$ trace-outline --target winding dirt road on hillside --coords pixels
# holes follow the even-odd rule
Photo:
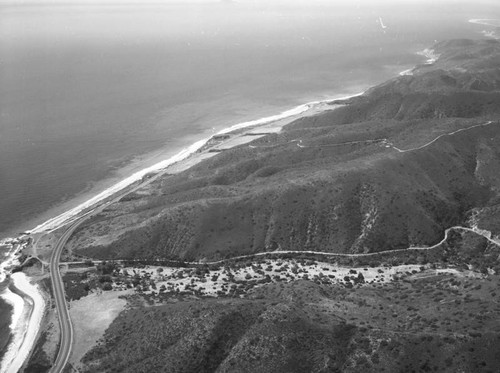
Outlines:
[[[461,132],[470,130],[474,128],[482,127],[487,126],[494,123],[496,124],[500,124],[500,121],[490,121],[483,123],[474,125],[464,128],[447,133],[442,134],[436,137],[432,140],[418,147],[411,148],[407,149],[401,149],[396,146],[390,141],[386,138],[374,139],[363,140],[339,143],[330,144],[312,145],[307,145],[303,144],[303,140],[299,139],[290,141],[286,144],[295,142],[299,148],[314,148],[335,147],[347,145],[362,144],[368,144],[379,143],[383,146],[387,148],[391,148],[395,150],[400,153],[403,153],[415,151],[423,149],[431,145],[440,139],[446,136],[451,136]],[[272,147],[285,144],[276,144],[278,145],[264,146],[250,146],[253,148],[263,148]]]
[[[334,257],[345,257],[352,258],[369,257],[379,255],[394,253],[416,251],[423,251],[435,249],[444,243],[449,237],[450,231],[457,230],[467,231],[482,236],[491,243],[500,247],[500,238],[492,237],[491,232],[484,230],[460,226],[454,226],[445,230],[444,238],[433,246],[413,246],[403,249],[387,250],[369,253],[355,253],[351,254],[347,253],[334,253],[318,251],[313,251],[309,250],[305,251],[279,250],[255,253],[233,257],[228,259],[224,259],[216,261],[206,261],[202,260],[198,261],[189,261],[167,260],[168,262],[191,265],[198,265],[202,264],[211,265],[223,264],[231,260],[242,260],[269,255],[284,254],[297,254],[295,255],[305,254],[318,255]],[[116,263],[133,262],[156,261],[160,263],[166,261],[161,259],[148,260],[142,259],[124,260],[121,259],[112,261]],[[60,263],[66,265],[81,265],[86,263],[84,260]],[[94,265],[102,262],[102,260],[93,261]]]
[[[67,242],[77,228],[85,221],[128,194],[133,192],[149,184],[163,175],[161,172],[133,188],[119,194],[111,200],[96,208],[90,212],[76,219],[64,232],[52,253],[50,265],[51,278],[61,331],[60,348],[51,372],[56,373],[62,372],[70,357],[73,341],[73,329],[65,297],[64,284],[59,269],[59,264],[80,264],[81,262],[60,263],[60,257]],[[390,250],[373,253],[345,254],[319,252],[315,251],[279,251],[265,252],[235,257],[230,259],[245,259],[274,254],[308,254],[330,256],[357,257],[363,257],[379,255],[387,253],[394,253],[407,251],[430,250],[442,245],[448,238],[451,231],[456,230],[462,230],[469,231],[482,236],[495,245],[500,246],[500,239],[492,238],[491,233],[486,231],[459,226],[447,228],[443,239],[435,245],[427,247],[411,247],[404,249]],[[378,143],[402,153],[419,150],[429,146],[445,136],[450,136],[463,131],[500,122],[489,121],[482,124],[475,125],[440,135],[422,146],[403,150],[395,146],[386,139],[376,139],[360,141],[347,142],[336,144],[311,146],[305,145],[299,139],[288,142],[296,142],[297,146],[301,148],[313,147],[338,146],[361,143],[369,144]],[[220,264],[228,260],[209,262],[183,262],[187,264]],[[273,147],[278,145],[268,146],[258,146],[248,145],[252,148],[258,148]]]

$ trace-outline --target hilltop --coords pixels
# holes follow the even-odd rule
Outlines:
[[[153,371],[184,372],[390,372],[408,371],[421,372],[456,372],[458,368],[465,372],[493,372],[500,363],[496,347],[500,341],[498,320],[489,312],[497,313],[488,298],[495,290],[496,282],[480,286],[473,280],[441,277],[359,288],[355,290],[321,285],[307,281],[273,284],[257,289],[244,299],[216,299],[172,301],[147,308],[137,308],[124,311],[107,331],[101,342],[84,359],[88,371],[148,372]]]
[[[90,257],[100,259],[148,258],[195,259],[217,259],[268,250],[309,250],[344,253],[362,253],[404,248],[414,245],[430,245],[439,241],[449,226],[467,223],[473,216],[480,227],[488,227],[497,235],[498,210],[500,175],[497,171],[500,165],[500,127],[497,122],[500,112],[499,70],[500,44],[495,41],[456,40],[437,44],[433,49],[441,56],[434,64],[417,66],[411,76],[400,76],[369,90],[361,96],[332,104],[333,110],[288,124],[280,133],[267,135],[250,143],[227,150],[181,173],[164,177],[142,190],[128,196],[94,217],[81,227],[70,243],[72,257]]]
[[[434,63],[417,66],[410,75],[399,76],[356,97],[331,103],[331,110],[294,121],[281,130],[229,148],[216,138],[204,147],[215,155],[178,173],[147,179],[152,182],[115,202],[80,225],[66,247],[63,279],[76,335],[70,366],[79,372],[383,372],[494,372],[500,364],[499,286],[500,282],[500,129],[499,70],[500,43],[492,41],[455,40],[436,44],[433,52],[440,56]],[[57,350],[58,332],[56,313],[52,310],[26,371],[49,371]],[[45,255],[57,240],[58,231],[37,241],[38,254]],[[43,272],[43,264],[34,260],[26,270]],[[99,323],[88,321],[98,314]]]

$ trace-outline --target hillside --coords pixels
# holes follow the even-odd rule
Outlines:
[[[233,148],[214,138],[203,150],[214,155],[181,172],[149,178],[148,182],[85,221],[73,234],[63,258],[69,260],[63,274],[65,292],[73,311],[100,318],[91,303],[100,298],[101,313],[109,311],[105,299],[120,299],[115,316],[108,319],[105,332],[75,316],[74,325],[81,335],[92,335],[72,356],[67,370],[86,372],[468,372],[497,372],[500,365],[499,273],[500,269],[500,42],[456,40],[436,44],[433,51],[441,57],[432,64],[417,66],[410,75],[400,76],[371,89],[361,96],[330,103],[327,111],[292,122],[278,132],[254,137],[245,132],[230,136],[249,136]],[[54,362],[57,334],[49,322],[26,371],[48,371]],[[59,232],[38,244],[38,255],[47,255]]]
[[[466,224],[473,216],[480,228],[491,229],[494,234],[500,233],[497,225],[500,199],[500,126],[498,122],[500,111],[499,69],[500,43],[492,41],[457,40],[438,44],[433,48],[441,56],[435,64],[418,66],[411,76],[401,76],[371,89],[362,96],[348,100],[334,110],[313,117],[299,119],[284,128],[280,133],[268,135],[251,143],[227,150],[179,174],[164,177],[142,190],[128,196],[94,217],[81,227],[70,243],[71,255],[101,259],[146,258],[217,259],[268,250],[308,250],[343,253],[363,253],[434,244],[442,238],[445,230],[453,225]]]
[[[443,276],[418,279],[415,275],[405,281],[351,288],[335,287],[307,281],[270,284],[256,289],[242,299],[227,298],[209,299],[170,298],[152,307],[136,307],[123,312],[112,324],[99,344],[83,358],[86,372],[364,372],[458,372],[494,372],[500,363],[498,349],[500,326],[496,315],[500,310],[491,300],[497,299],[498,277],[491,281]]]

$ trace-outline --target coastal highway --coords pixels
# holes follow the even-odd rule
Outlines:
[[[51,370],[52,373],[57,373],[62,372],[69,359],[71,352],[73,340],[73,329],[65,297],[64,286],[59,270],[59,260],[62,253],[67,242],[75,230],[85,221],[120,199],[125,195],[133,192],[149,184],[163,175],[165,170],[143,181],[130,189],[119,192],[112,199],[77,219],[77,220],[70,224],[58,241],[51,255],[50,266],[50,271],[55,301],[58,314],[61,332],[61,336],[59,353]],[[448,136],[477,127],[491,125],[493,121],[471,126],[448,133],[440,135],[431,141],[419,147],[405,150],[397,148],[385,139],[368,140],[371,141],[381,141],[399,152],[407,152],[419,150],[430,145],[439,139],[444,136]],[[450,230],[457,229],[468,230],[472,232],[484,235],[476,230],[464,227],[456,227],[446,229],[445,236],[441,242],[431,247],[414,247],[401,250],[429,250],[443,243],[447,238]],[[499,244],[496,240],[485,236],[489,241]],[[347,256],[362,256],[371,254],[352,254]],[[260,253],[253,256],[265,255],[268,253]],[[292,253],[287,250],[282,253]],[[320,254],[316,252],[308,252],[312,253]],[[378,255],[382,253],[374,253]],[[299,140],[298,145],[301,145]]]
[[[59,260],[66,243],[74,231],[85,219],[81,219],[69,227],[64,233],[57,243],[51,255],[50,266],[50,271],[53,293],[56,305],[58,316],[61,336],[60,341],[60,347],[55,361],[50,372],[57,373],[62,372],[70,356],[73,340],[73,328],[70,317],[65,297],[64,286],[61,275],[59,271]]]
[[[51,254],[50,263],[50,273],[54,298],[58,316],[60,328],[60,344],[58,354],[54,363],[50,371],[52,373],[59,373],[63,371],[70,357],[73,343],[74,333],[69,312],[67,303],[65,297],[64,284],[59,269],[61,255],[67,242],[78,227],[84,222],[93,216],[119,200],[124,196],[137,190],[151,183],[163,175],[166,171],[164,170],[151,177],[144,180],[137,185],[129,189],[119,192],[110,200],[98,206],[93,210],[83,215],[70,224],[59,239]]]

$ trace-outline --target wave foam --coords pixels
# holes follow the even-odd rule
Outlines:
[[[2,363],[2,373],[14,373],[19,371],[27,358],[35,342],[40,327],[44,312],[45,304],[44,299],[39,290],[37,285],[32,285],[24,273],[18,272],[11,276],[15,287],[26,296],[22,297],[17,295],[16,296],[22,299],[20,304],[18,300],[15,300],[16,304],[12,318],[17,323],[10,325],[14,335],[13,340],[3,358]],[[13,297],[9,298],[14,301]]]
[[[26,232],[29,233],[40,233],[54,230],[74,220],[81,212],[94,206],[98,203],[136,182],[140,180],[146,175],[150,173],[159,171],[173,164],[185,159],[203,147],[211,138],[206,138],[196,142],[178,153],[172,157],[137,172],[81,204],[45,222]],[[221,130],[216,134],[223,134],[244,128],[267,124],[280,120],[299,115],[319,105],[333,100],[346,99],[364,94],[362,92],[360,93],[338,98],[334,98],[318,101],[314,101],[300,105],[276,115],[266,117],[251,121],[239,123]]]
[[[18,323],[22,315],[22,311],[24,306],[24,302],[21,296],[13,292],[7,287],[1,292],[0,296],[5,302],[12,306],[13,310],[12,310],[10,327],[11,331],[14,331],[16,326]]]
[[[494,27],[500,27],[500,19],[470,19],[468,22],[470,23],[484,25]]]
[[[137,172],[88,200],[77,206],[39,225],[32,230],[26,231],[29,233],[39,233],[53,230],[71,221],[76,215],[118,192],[137,181],[142,179],[145,176],[150,173],[158,171],[167,167],[186,158],[190,155],[194,153],[204,145],[209,139],[203,139],[184,149],[172,157]]]
[[[471,23],[495,28],[497,31],[500,27],[500,19],[471,19],[467,22]],[[486,37],[496,39],[500,39],[500,37],[496,31],[494,30],[482,30],[481,33]]]
[[[10,243],[12,239],[7,239],[0,242],[0,245],[3,246],[9,247],[9,251],[5,254],[5,258],[0,259],[0,283],[2,283],[6,278],[7,269],[15,265],[19,264],[17,255],[23,247],[23,245],[16,243]]]

